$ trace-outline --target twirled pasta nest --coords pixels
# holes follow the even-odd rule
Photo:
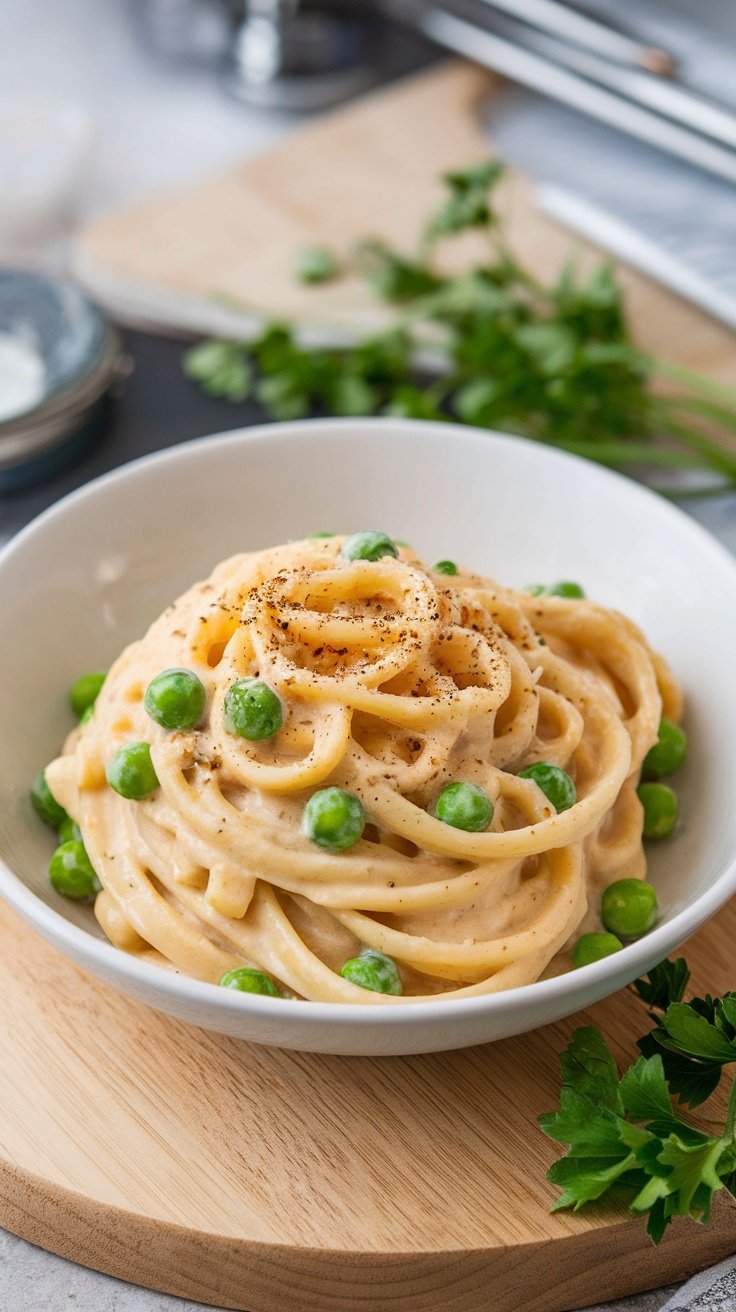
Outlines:
[[[582,927],[595,927],[600,890],[617,878],[643,876],[642,815],[636,792],[643,757],[656,740],[661,713],[678,717],[681,697],[666,668],[630,621],[591,602],[515,591],[473,574],[428,571],[408,547],[374,561],[345,559],[343,537],[306,540],[224,561],[207,581],[191,588],[121,655],[109,673],[90,721],[70,736],[64,754],[46,770],[53,793],[76,821],[102,887],[94,907],[111,942],[208,982],[243,964],[268,972],[284,992],[308,999],[386,1005],[483,994],[521,985],[568,966],[565,946]],[[312,793],[333,784],[359,798],[368,819],[361,838],[344,852],[324,852],[302,830],[304,807]],[[162,670],[179,667],[194,671],[207,691],[205,716],[194,731],[166,731],[144,709],[145,688]],[[282,729],[267,741],[250,741],[227,729],[224,702],[234,682],[249,676],[264,682],[282,699]],[[134,741],[148,742],[159,786],[142,801],[121,798],[106,782],[105,768],[118,747]],[[457,828],[434,815],[437,797],[447,783],[460,780],[483,789],[493,803],[493,820],[483,833]],[[363,989],[339,973],[344,961],[367,947],[391,957],[400,970],[402,996]],[[576,801],[559,814],[535,782],[519,771],[540,760],[562,767],[574,782]]]

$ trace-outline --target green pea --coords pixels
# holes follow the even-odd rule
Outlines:
[[[54,852],[49,867],[49,878],[56,891],[66,897],[79,900],[88,898],[100,891],[101,886],[82,842],[78,840],[71,840],[62,843]]]
[[[646,881],[632,878],[626,878],[614,882],[604,890],[601,905],[601,918],[605,929],[622,938],[637,938],[647,933],[654,925],[658,917],[658,907],[656,891],[652,885]]]
[[[566,771],[556,765],[545,762],[537,762],[519,771],[519,777],[533,780],[551,803],[558,814],[570,808],[576,802],[576,789],[573,781]]]
[[[82,837],[80,829],[76,822],[67,815],[65,815],[58,828],[58,835],[61,844],[71,841],[81,841]]]
[[[612,933],[591,932],[581,936],[573,949],[572,958],[574,968],[580,968],[593,963],[617,952],[623,948],[622,942]]]
[[[231,970],[225,973],[219,981],[220,986],[233,990],[276,997],[282,996],[272,979],[265,973],[257,969],[243,966]]]
[[[156,676],[148,685],[144,699],[145,710],[156,723],[168,730],[192,730],[201,720],[205,710],[206,694],[204,686],[196,674],[186,669],[174,668],[165,670]]]
[[[232,683],[224,698],[224,724],[229,732],[252,741],[258,741],[271,738],[281,730],[284,718],[283,705],[278,695],[264,682],[251,678],[245,678]]]
[[[94,711],[94,705],[90,705],[85,710],[80,717],[79,722],[80,727],[86,725],[92,718]]]
[[[585,598],[585,593],[583,588],[578,583],[567,581],[562,581],[554,584],[546,589],[546,595],[561,597],[571,599],[580,599]]]
[[[105,672],[93,672],[84,675],[77,679],[70,690],[70,702],[75,713],[79,718],[86,712],[88,708],[93,706],[100,691],[105,681],[106,676]]]
[[[644,810],[643,835],[645,839],[656,840],[668,837],[673,833],[678,818],[678,801],[674,790],[667,785],[655,782],[645,782],[639,786],[637,791]]]
[[[355,533],[347,540],[342,549],[342,556],[349,560],[362,560],[374,562],[385,556],[398,557],[398,551],[396,545],[385,533],[371,530]]]
[[[333,537],[336,535],[332,532],[313,532],[307,536],[311,539],[328,539]]]
[[[546,591],[545,585],[537,583],[533,584],[529,584],[525,586],[524,591],[533,596],[537,596],[544,595]]]
[[[67,817],[66,811],[55,799],[47,783],[43,769],[36,776],[31,787],[30,794],[32,804],[37,813],[44,822],[51,827],[57,829]]]
[[[365,813],[360,798],[334,785],[313,793],[306,804],[303,815],[303,831],[310,840],[328,852],[341,852],[353,846],[361,838],[365,825]]]
[[[480,832],[486,830],[493,819],[494,805],[487,793],[481,788],[471,783],[456,781],[445,786],[440,793],[435,804],[434,813],[437,819],[455,828],[470,832]]]
[[[144,742],[135,742],[119,747],[106,767],[106,776],[108,784],[122,797],[134,800],[142,800],[151,794],[160,785],[151,759],[149,743]]]
[[[454,576],[458,574],[458,569],[456,564],[450,560],[441,560],[432,567],[433,571],[448,576]]]
[[[663,717],[660,723],[657,742],[646,755],[642,767],[642,779],[649,780],[672,774],[683,764],[687,751],[687,740],[684,730],[676,723]]]
[[[403,991],[401,976],[395,962],[391,958],[376,950],[364,949],[359,955],[346,961],[340,972],[342,977],[364,989],[384,994],[401,995]]]

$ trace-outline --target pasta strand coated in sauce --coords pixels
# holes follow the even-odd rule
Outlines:
[[[641,808],[636,793],[643,757],[656,740],[661,715],[679,718],[682,698],[666,667],[629,620],[584,599],[530,595],[463,571],[451,576],[426,569],[410,549],[372,561],[342,557],[344,538],[307,540],[226,560],[207,581],[192,587],[119,657],[107,678],[90,721],[70,736],[63,755],[46,770],[53,793],[80,826],[87,852],[103,886],[94,909],[112,943],[209,982],[241,964],[261,969],[297,998],[391,1006],[500,991],[569,967],[568,946],[583,928],[596,928],[600,892],[616,878],[645,876]],[[367,820],[363,836],[344,852],[321,851],[302,830],[303,807],[314,792],[334,784],[361,799]],[[172,732],[157,725],[144,708],[146,686],[163,670],[178,667],[195,672],[207,690],[205,717],[194,730]],[[225,697],[235,681],[257,676],[282,699],[283,726],[270,740],[250,741],[227,728]],[[105,783],[105,767],[119,746],[147,741],[160,787],[142,800],[126,800]],[[439,791],[454,780],[476,785],[493,801],[493,820],[483,833],[456,828],[433,815]],[[394,958],[402,974],[402,996],[372,992],[340,976],[341,964],[367,946]],[[575,784],[576,801],[559,814],[524,768],[540,760],[564,768]]]

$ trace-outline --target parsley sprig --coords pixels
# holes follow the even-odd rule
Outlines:
[[[686,1106],[697,1107],[709,1097],[718,1085],[725,1066],[736,1062],[736,993],[730,992],[719,998],[693,998],[686,1005],[682,999],[688,975],[685,960],[679,959],[676,963],[664,962],[649,976],[650,985],[640,979],[634,986],[642,999],[649,1004],[654,1029],[637,1043],[645,1057],[660,1052],[669,1089]]]
[[[270,326],[256,343],[205,341],[186,352],[184,371],[211,396],[238,403],[253,395],[274,419],[294,419],[315,412],[349,415],[384,414],[455,421],[518,433],[616,468],[669,468],[696,471],[696,483],[666,489],[673,495],[704,494],[736,485],[736,451],[723,444],[736,434],[736,392],[683,367],[655,359],[634,344],[623,292],[608,262],[582,278],[570,261],[553,284],[545,287],[518,260],[506,240],[494,195],[504,170],[498,161],[488,161],[444,176],[445,199],[426,224],[414,254],[398,252],[377,238],[365,238],[346,261],[321,247],[298,255],[296,277],[320,284],[349,273],[361,275],[377,297],[395,307],[394,326],[375,338],[340,350],[301,346],[289,325]],[[454,277],[444,272],[441,257],[446,241],[470,230],[487,233],[488,257]],[[434,378],[416,367],[429,347],[438,367]]]
[[[725,1066],[736,1061],[736,993],[682,1001],[690,973],[683,958],[662,963],[633,987],[649,1007],[654,1029],[638,1042],[643,1055],[620,1076],[614,1059],[601,1033],[592,1026],[576,1030],[561,1057],[563,1083],[558,1111],[540,1117],[540,1127],[552,1139],[568,1147],[566,1155],[551,1166],[547,1177],[563,1191],[552,1209],[578,1208],[613,1191],[626,1200],[633,1214],[647,1216],[647,1231],[657,1244],[673,1217],[683,1215],[707,1223],[714,1194],[724,1187],[736,1197],[736,1078],[732,1086],[722,1134],[708,1135],[684,1120],[674,1106],[673,1097],[693,1107],[700,1104],[715,1090]]]

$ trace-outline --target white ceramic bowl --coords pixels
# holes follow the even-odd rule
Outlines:
[[[3,745],[0,755],[0,894],[55,947],[113,986],[185,1021],[254,1041],[299,1049],[348,1054],[404,1054],[466,1046],[522,1032],[578,1010],[626,984],[677,946],[736,892],[736,696],[733,667],[736,603],[736,561],[682,512],[634,483],[587,463],[521,440],[452,426],[385,419],[297,423],[255,428],[188,444],[136,462],[74,493],[37,519],[0,553],[0,609],[4,638],[0,655]],[[497,995],[388,1010],[272,999],[223,990],[164,971],[117,950],[103,939],[90,911],[55,895],[45,873],[54,838],[29,807],[28,786],[37,769],[55,754],[71,722],[66,690],[80,672],[108,664],[182,590],[230,552],[261,547],[323,529],[347,532],[375,526],[410,540],[427,561],[450,556],[511,584],[577,578],[597,600],[626,611],[669,658],[688,695],[689,761],[678,780],[683,822],[676,838],[651,851],[651,876],[658,889],[663,918],[649,936],[589,968]]]

